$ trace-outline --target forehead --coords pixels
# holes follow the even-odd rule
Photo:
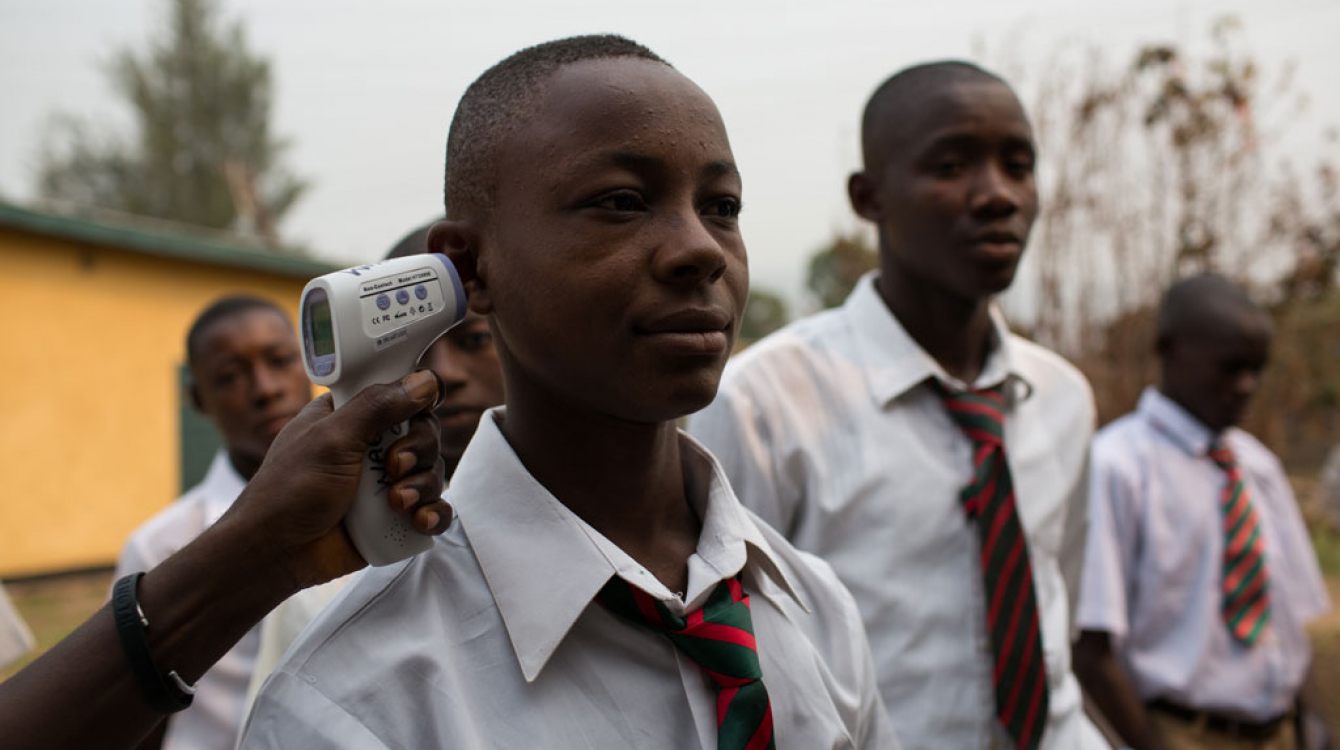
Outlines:
[[[278,345],[295,343],[295,335],[292,327],[286,316],[272,309],[258,307],[240,311],[214,321],[203,330],[195,354],[198,362],[204,364],[249,355],[261,350]]]
[[[632,155],[682,164],[719,161],[730,164],[732,157],[724,125],[712,100],[691,81],[666,64],[638,58],[613,58],[577,62],[561,67],[543,82],[525,123],[500,141],[500,185],[519,175],[533,176],[539,172],[564,172]]]
[[[934,87],[896,111],[886,111],[882,118],[881,139],[892,152],[919,152],[949,140],[972,139],[1032,146],[1032,130],[1022,106],[1009,86],[994,80],[975,81],[958,81]]]

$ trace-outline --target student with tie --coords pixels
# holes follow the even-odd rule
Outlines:
[[[1230,748],[1291,750],[1301,746],[1295,736],[1295,711],[1312,661],[1305,623],[1329,610],[1330,604],[1307,533],[1281,463],[1263,444],[1236,426],[1259,383],[1272,335],[1271,319],[1240,290],[1219,275],[1200,275],[1177,282],[1166,292],[1157,319],[1157,348],[1163,369],[1160,385],[1145,391],[1136,410],[1100,430],[1093,444],[1090,530],[1078,614],[1081,636],[1076,648],[1076,669],[1085,687],[1122,738],[1137,750]]]
[[[448,496],[457,520],[427,553],[362,575],[300,636],[258,696],[240,746],[246,750],[290,748],[605,748],[738,750],[894,747],[856,605],[826,564],[800,552],[741,506],[712,455],[677,429],[676,419],[709,403],[737,333],[749,283],[738,221],[742,184],[719,113],[704,91],[646,48],[621,37],[587,35],[526,48],[490,68],[466,90],[446,140],[446,220],[433,226],[428,244],[463,266],[470,309],[488,317],[504,378],[507,404],[486,413],[452,476]]]
[[[1079,689],[1070,667],[1071,624],[1085,534],[1087,446],[1094,419],[1091,391],[1080,373],[1060,357],[1011,333],[991,300],[1010,285],[1038,210],[1033,133],[1022,106],[1005,81],[969,63],[938,62],[908,68],[882,83],[867,103],[862,122],[863,169],[848,180],[851,205],[878,231],[879,269],[861,280],[843,306],[791,324],[743,352],[727,367],[717,401],[691,418],[689,431],[716,453],[742,501],[801,548],[827,560],[856,597],[870,638],[883,699],[907,748],[1045,748],[1055,750],[1105,746],[1082,715]]]

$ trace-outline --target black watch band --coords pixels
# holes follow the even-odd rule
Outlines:
[[[149,706],[160,713],[174,713],[192,705],[195,688],[189,685],[173,670],[165,679],[153,659],[146,633],[148,622],[138,604],[136,593],[139,580],[145,573],[134,573],[119,579],[113,587],[112,606],[115,623],[121,646],[137,683]]]

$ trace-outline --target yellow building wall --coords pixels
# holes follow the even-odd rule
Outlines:
[[[184,361],[184,336],[195,315],[218,295],[243,292],[274,300],[295,317],[304,279],[128,252],[0,228],[0,462],[0,578],[113,563],[124,539],[137,526],[179,496],[179,367]]]

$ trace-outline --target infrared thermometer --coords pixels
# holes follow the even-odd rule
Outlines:
[[[305,286],[300,303],[304,363],[310,380],[331,390],[337,409],[370,384],[394,382],[410,373],[428,346],[464,317],[467,301],[459,274],[451,261],[443,254],[423,254],[397,258],[338,271],[314,279]],[[415,531],[404,514],[392,511],[386,495],[391,485],[387,467],[389,447],[407,432],[408,421],[394,426],[366,449],[358,493],[343,523],[356,549],[371,566],[383,566],[426,550],[432,545],[432,538]]]

